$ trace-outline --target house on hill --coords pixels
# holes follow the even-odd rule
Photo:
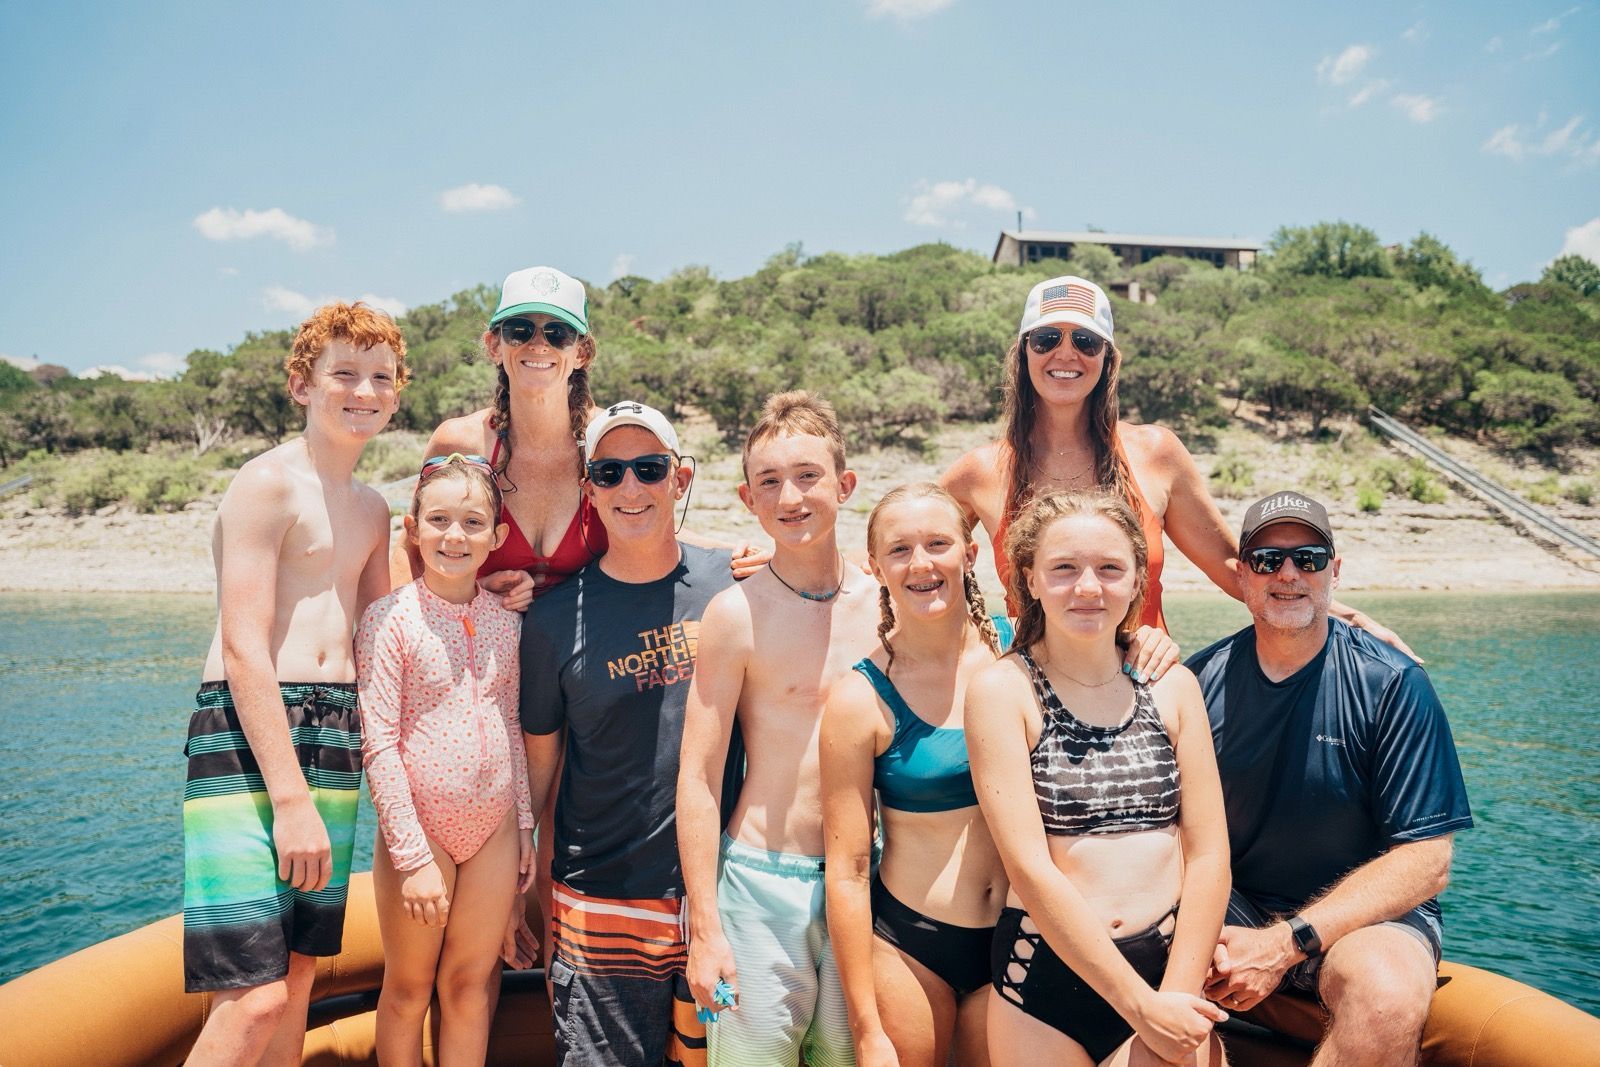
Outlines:
[[[1163,255],[1200,259],[1216,266],[1243,270],[1253,265],[1264,244],[1257,240],[1242,238],[1215,238],[1094,232],[1018,230],[1001,231],[992,258],[996,264],[1019,266],[1045,259],[1067,259],[1077,243],[1106,246],[1128,269]]]

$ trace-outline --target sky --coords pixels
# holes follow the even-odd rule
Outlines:
[[[629,272],[657,279],[690,264],[739,278],[794,241],[807,252],[885,253],[936,240],[987,253],[1021,210],[1027,227],[1267,239],[1277,227],[1345,218],[1398,243],[1427,230],[1474,264],[1495,288],[1534,278],[1558,254],[1600,254],[1600,0],[1582,3],[1106,4],[961,0],[814,0],[810,3],[573,4],[241,3],[42,4],[0,0],[0,356],[173,374],[191,349],[226,350],[252,331],[291,327],[325,299],[361,297],[397,313],[535,264],[554,265],[599,286]]]

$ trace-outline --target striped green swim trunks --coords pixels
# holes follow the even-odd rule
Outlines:
[[[327,887],[315,892],[297,891],[278,878],[278,862],[272,838],[273,812],[259,767],[245,737],[226,682],[204,682],[199,689],[185,747],[188,765],[183,808],[185,855],[184,916],[185,991],[189,992],[252,987],[285,977],[291,951],[311,956],[332,956],[340,951],[353,848],[362,765],[361,736],[355,685],[346,683],[280,684],[288,730],[315,807],[324,822],[331,844],[333,872]]]

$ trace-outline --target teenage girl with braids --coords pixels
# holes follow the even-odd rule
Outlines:
[[[897,487],[880,500],[869,516],[867,536],[870,567],[881,584],[881,650],[862,660],[830,692],[821,732],[828,926],[846,998],[859,1067],[944,1067],[955,1049],[955,1063],[987,1065],[985,1018],[992,934],[1006,891],[1005,872],[979,808],[968,769],[962,710],[966,681],[998,656],[1001,643],[972,571],[977,549],[961,507],[934,483],[922,482]],[[871,868],[875,788],[884,842],[882,863],[875,876]]]
[[[1161,600],[1163,533],[1222,590],[1237,598],[1237,545],[1189,452],[1175,434],[1162,426],[1134,424],[1119,420],[1118,381],[1122,352],[1115,345],[1111,304],[1101,288],[1085,279],[1069,276],[1042,281],[1028,294],[1017,338],[1006,355],[1003,438],[962,455],[939,481],[991,537],[997,572],[1005,585],[1010,567],[1002,549],[1008,525],[1033,495],[1054,490],[1106,490],[1127,501],[1139,518],[1149,549],[1149,578],[1140,623],[1165,629]],[[1399,637],[1356,609],[1334,602],[1333,614],[1414,656]],[[1141,653],[1133,667],[1144,681],[1161,675]],[[1015,614],[1017,606],[1008,595],[1008,613]]]

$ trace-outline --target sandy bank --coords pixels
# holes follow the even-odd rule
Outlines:
[[[1354,493],[1317,493],[1329,506],[1344,563],[1343,590],[1524,590],[1546,588],[1600,588],[1600,563],[1559,556],[1501,523],[1476,501],[1451,491],[1441,504],[1422,504],[1390,497],[1378,513],[1363,513],[1355,508]],[[212,592],[214,583],[209,545],[215,502],[191,505],[191,510],[146,516],[123,509],[111,514],[74,517],[33,508],[25,493],[0,502],[0,591]],[[893,450],[870,452],[853,459],[862,483],[840,520],[846,550],[859,551],[864,544],[867,512],[881,493],[904,481],[936,477],[958,454],[988,438],[990,427],[961,426],[948,431],[924,456]],[[717,458],[705,462],[696,483],[687,526],[703,534],[730,540],[760,537],[760,531],[737,498],[738,456],[724,452],[707,433],[686,435],[688,448]],[[1327,461],[1327,453],[1296,442],[1279,443],[1246,431],[1229,431],[1212,452],[1195,455],[1206,472],[1222,456],[1248,452],[1258,472],[1252,496],[1295,484],[1314,463]],[[1164,585],[1175,592],[1211,589],[1209,580],[1169,543]],[[1549,510],[1589,536],[1600,538],[1600,508],[1567,503]],[[1230,525],[1236,528],[1250,499],[1218,500]],[[998,593],[986,540],[979,567],[986,591]]]

